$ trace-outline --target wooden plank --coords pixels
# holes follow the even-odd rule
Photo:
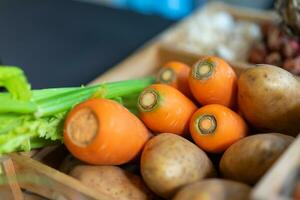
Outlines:
[[[284,190],[288,187],[287,189],[292,190],[297,184],[288,178],[295,178],[297,174],[290,174],[295,173],[300,171],[300,134],[298,137],[285,152],[280,158],[273,166],[256,186],[253,191],[252,196],[253,200],[263,200],[268,199],[285,200],[289,200],[292,198],[284,195]]]
[[[6,178],[6,181],[10,189],[12,198],[15,200],[23,200],[23,197],[21,189],[17,181],[16,174],[12,160],[8,157],[6,156],[4,156],[0,158],[0,162],[2,167],[2,169]]]
[[[102,200],[112,200],[112,198],[98,192],[87,187],[77,180],[67,175],[49,167],[43,164],[28,157],[26,157],[16,154],[9,154],[12,159],[18,175],[17,178],[20,187],[50,199],[68,199],[89,200],[93,199]]]

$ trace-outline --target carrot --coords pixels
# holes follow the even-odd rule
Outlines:
[[[149,138],[149,133],[147,129],[141,121],[124,107],[118,103],[114,101],[106,99],[99,99],[95,98],[86,101],[74,107],[68,115],[64,127],[64,142],[68,150],[76,157],[81,160],[91,164],[106,165],[116,165],[123,164],[135,158]]]
[[[139,96],[138,104],[138,108],[140,115],[140,117],[145,124],[149,128],[155,132],[160,133],[166,132],[175,134],[182,135],[188,132],[188,126],[189,120],[193,113],[197,108],[191,100],[190,100],[179,91],[176,89],[170,86],[162,84],[153,84],[145,89]]]
[[[166,84],[172,86],[180,91],[188,97],[191,98],[192,96],[188,83],[188,78],[190,71],[191,70],[189,66],[181,62],[173,61],[164,64],[157,74],[156,79],[157,83]]]
[[[247,132],[247,126],[243,118],[233,111],[226,107],[221,105],[215,104],[210,104],[212,105],[207,105],[197,110],[193,115],[190,122],[190,132],[193,139],[198,146],[204,150],[208,152],[214,153],[218,153],[222,152],[228,148],[232,144],[238,140],[246,136]]]
[[[237,81],[237,77],[234,71],[223,59],[216,57],[211,56],[207,56],[202,58],[193,65],[191,72],[189,76],[189,85],[192,93],[198,102],[203,105],[212,104],[220,104],[229,107],[235,106],[236,99]]]

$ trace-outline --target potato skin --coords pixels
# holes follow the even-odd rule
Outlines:
[[[265,130],[285,133],[296,136],[300,131],[300,82],[292,74],[281,68],[270,65],[260,65],[257,67],[248,69],[239,77],[238,84],[238,101],[239,107],[243,115],[251,125],[265,132]]]
[[[77,179],[89,187],[94,189],[115,199],[122,200],[147,200],[154,199],[154,195],[152,195],[151,191],[147,188],[143,181],[140,177],[125,171],[118,167],[114,166],[97,166],[83,165],[79,165],[74,168],[70,173],[70,175]]]
[[[241,183],[229,180],[219,179],[205,179],[207,180],[198,181],[188,185],[179,190],[178,192],[173,199],[174,200],[199,200],[203,199],[216,200],[246,200],[250,199],[249,197],[251,189],[248,185]]]
[[[265,173],[280,156],[293,140],[294,138],[290,136],[285,135],[276,133],[270,133],[268,134],[260,134],[249,136],[240,140],[232,145],[226,150],[221,159],[220,164],[220,170],[222,175],[226,178],[242,182],[249,184],[255,184]]]
[[[160,196],[168,199],[172,197],[179,188],[187,184],[197,181],[214,174],[213,165],[205,153],[205,152],[189,141],[177,135],[169,133],[163,133],[149,140],[146,144],[141,157],[141,173],[145,182],[151,190]]]

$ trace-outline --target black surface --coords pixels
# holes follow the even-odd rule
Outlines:
[[[62,86],[73,86],[87,83],[109,68],[128,56],[131,52],[171,24],[171,21],[155,16],[151,16],[143,15],[123,10],[119,10],[81,2],[66,0],[0,0],[0,59],[6,65],[16,65],[22,67],[28,76],[33,88],[57,87]]]

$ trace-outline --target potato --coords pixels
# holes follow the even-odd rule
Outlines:
[[[205,153],[205,152],[189,141],[177,135],[169,133],[163,133],[149,140],[146,144],[141,157],[141,173],[144,180],[151,190],[161,197],[168,198],[172,197],[179,188],[185,185],[202,179],[209,176],[212,176],[214,172],[213,165]]]
[[[81,165],[75,167],[70,173],[70,175],[81,181],[85,185],[111,197],[115,199],[122,200],[149,200],[154,198],[150,191],[143,182],[143,181],[140,177],[125,171],[118,167],[114,166],[97,166]]]
[[[222,175],[227,178],[243,182],[249,184],[255,184],[265,173],[280,156],[288,146],[293,140],[293,137],[281,134],[275,133],[270,133],[268,134],[260,134],[249,136],[240,140],[232,145],[226,150],[221,159],[220,164],[220,170]]]
[[[250,199],[249,196],[251,189],[248,185],[234,181],[218,179],[206,179],[208,180],[198,181],[193,183],[186,186],[179,190],[179,191],[172,200],[199,200],[203,199],[214,200],[245,200]]]
[[[250,124],[255,127],[264,130],[286,133],[292,135],[297,135],[300,131],[300,82],[292,74],[281,68],[269,65],[260,65],[257,67],[248,69],[239,77],[238,84],[238,101],[240,109],[243,115]]]

